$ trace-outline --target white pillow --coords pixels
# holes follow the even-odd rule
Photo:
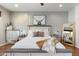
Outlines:
[[[56,44],[56,48],[59,49],[65,49],[64,45],[59,42]]]
[[[44,36],[46,37],[50,36],[49,31],[48,30],[44,30]]]
[[[28,32],[28,37],[32,37],[33,36],[33,32],[34,31],[30,30]]]

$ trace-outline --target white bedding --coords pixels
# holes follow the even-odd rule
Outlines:
[[[16,43],[14,43],[16,44],[11,47],[14,48],[33,48],[31,49],[35,48],[39,48],[36,43],[36,41],[45,39],[52,38],[50,37],[27,37],[23,39]],[[59,42],[56,46],[56,48],[63,49],[65,49],[65,47]]]
[[[36,43],[36,41],[37,41],[44,38],[49,38],[47,37],[27,37],[23,39],[16,43],[15,44],[12,48],[39,48]]]
[[[41,40],[49,39],[50,41],[51,37],[29,37],[29,36],[21,40],[16,43],[14,43],[16,44],[12,46],[12,49],[16,49],[20,48],[23,49],[21,48],[26,49],[39,49],[39,48],[36,43],[36,41]],[[52,50],[54,49],[50,47],[52,46],[48,46],[48,48],[46,47],[44,48],[43,46],[42,49],[48,51],[48,53],[29,53],[31,52],[27,53],[7,53],[4,55],[11,56],[53,56],[57,55],[57,56],[61,55],[65,55],[63,54],[68,55],[73,55],[71,53],[69,54],[65,53],[67,54],[63,53],[58,53],[60,54],[55,53],[55,50]],[[59,42],[58,44],[57,42],[56,48],[61,49],[65,49],[65,47]],[[50,48],[52,49],[49,49]]]

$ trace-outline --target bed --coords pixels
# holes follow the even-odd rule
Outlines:
[[[8,50],[8,53],[5,54],[9,56],[54,56],[54,55],[57,55],[56,53],[56,49],[65,49],[64,45],[61,44],[60,42],[54,43],[54,41],[53,42],[54,44],[51,44],[51,40],[56,40],[55,37],[51,37],[50,35],[48,35],[47,31],[45,31],[46,32],[45,35],[41,37],[39,36],[38,38],[37,35],[33,36],[33,30],[29,30],[29,32],[28,32],[28,36],[22,39],[23,39],[14,44],[16,44],[11,47],[11,50]],[[41,49],[38,45],[37,42],[40,42],[40,41],[45,41],[45,42],[43,42]],[[70,54],[68,54],[67,53],[65,55],[71,55],[71,53]],[[58,55],[64,55],[64,54],[58,54]],[[43,51],[41,53],[38,52]],[[21,54],[20,51],[22,51]],[[24,48],[25,50],[23,50]],[[14,50],[14,52],[12,52]],[[25,51],[24,53],[23,51]],[[28,51],[28,53],[26,53]],[[12,49],[14,49],[12,50]],[[35,49],[37,49],[35,50]],[[19,51],[17,52],[17,51]],[[31,51],[33,51],[31,52]],[[34,53],[34,52],[36,52]],[[19,53],[18,53],[19,52]]]

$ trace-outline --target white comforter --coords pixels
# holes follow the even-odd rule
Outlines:
[[[36,43],[36,41],[45,39],[52,38],[50,37],[27,37],[23,39],[16,43],[14,43],[16,44],[11,47],[14,48],[33,48],[31,49],[35,48],[39,48]],[[63,49],[65,49],[65,47],[59,42],[56,46],[56,48]]]

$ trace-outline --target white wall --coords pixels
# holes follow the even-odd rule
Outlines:
[[[9,12],[4,8],[0,6],[1,15],[0,18],[0,46],[5,43],[5,27],[8,22],[9,24],[9,19],[10,21],[9,16]]]
[[[68,18],[67,20],[68,16],[68,13],[66,12],[54,12],[47,15],[47,24],[52,25],[52,33],[55,33],[57,31],[61,32],[62,30],[63,25],[62,27],[62,25],[68,22]]]
[[[75,7],[73,8],[68,11],[68,22],[69,24],[73,24],[73,23],[75,19]]]
[[[76,28],[76,47],[78,47],[79,49],[79,6],[78,4],[75,8],[75,16]]]
[[[12,19],[11,18],[14,28],[14,29],[23,30],[24,30],[26,33],[28,29],[27,26],[29,23],[29,15],[26,13],[13,13],[11,14],[12,16],[11,15]]]
[[[79,48],[79,5],[76,5],[75,8],[71,9],[69,12],[69,19],[68,17],[69,23],[75,22],[75,47]]]
[[[32,16],[37,15],[43,15],[47,16],[46,19],[47,17],[46,22],[46,24],[51,25],[53,26],[52,31],[52,33],[58,30],[61,32],[62,26],[62,24],[67,23],[68,17],[68,13],[66,12],[32,12],[28,13],[30,12],[26,13],[28,12],[23,13],[15,12],[11,14],[12,18],[12,21],[15,29],[22,29],[26,31],[27,33],[27,25],[32,24],[33,19]]]

